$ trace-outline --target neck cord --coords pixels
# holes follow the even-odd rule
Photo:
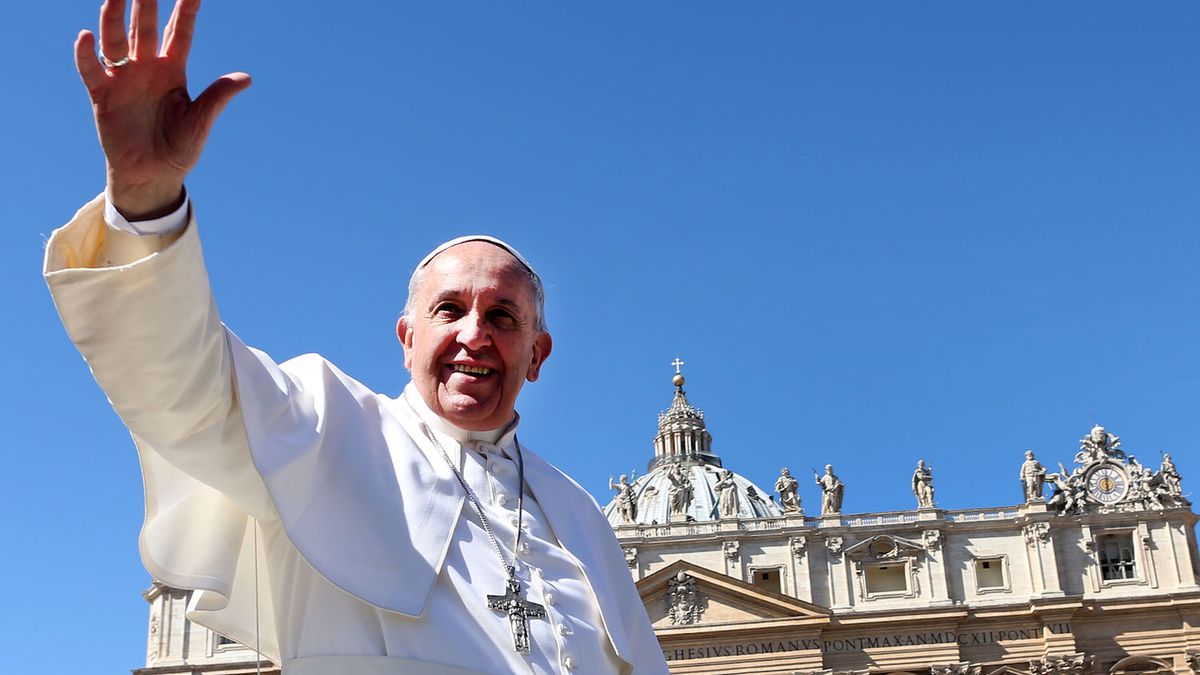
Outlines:
[[[507,561],[479,501],[431,429],[418,415],[424,433],[440,452],[446,463],[463,489],[468,500],[474,508],[487,535],[502,565],[506,569],[507,580],[515,577],[519,545],[522,532],[524,488],[524,472],[523,457],[519,442],[514,434],[514,445],[518,468],[518,500],[517,509],[518,513],[511,564]]]

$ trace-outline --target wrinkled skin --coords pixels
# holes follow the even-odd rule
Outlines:
[[[550,334],[537,329],[537,306],[528,273],[516,258],[498,246],[480,241],[462,243],[443,252],[430,261],[416,290],[411,316],[400,317],[397,333],[404,348],[404,363],[424,401],[434,413],[463,430],[482,431],[503,427],[514,419],[516,398],[525,382],[535,382],[553,346]]]

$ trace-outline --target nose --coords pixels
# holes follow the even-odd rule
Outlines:
[[[491,344],[490,328],[485,319],[477,312],[472,311],[463,316],[459,322],[459,329],[457,335],[457,342],[473,352]]]

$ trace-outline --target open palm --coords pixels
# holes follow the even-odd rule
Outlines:
[[[184,178],[198,160],[214,121],[228,102],[251,83],[248,74],[231,73],[216,80],[194,101],[187,91],[186,67],[200,0],[178,0],[159,45],[157,0],[134,0],[127,35],[125,28],[125,0],[105,0],[100,13],[100,41],[105,63],[96,60],[96,38],[89,30],[81,32],[75,44],[76,64],[92,102],[98,134],[107,160],[108,184],[115,205],[129,218],[153,217],[172,209],[180,200]]]

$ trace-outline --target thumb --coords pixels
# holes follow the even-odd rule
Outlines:
[[[252,80],[248,74],[240,72],[236,72],[222,76],[209,85],[192,104],[192,112],[200,126],[206,131],[211,128],[216,119],[233,97],[250,86]]]

